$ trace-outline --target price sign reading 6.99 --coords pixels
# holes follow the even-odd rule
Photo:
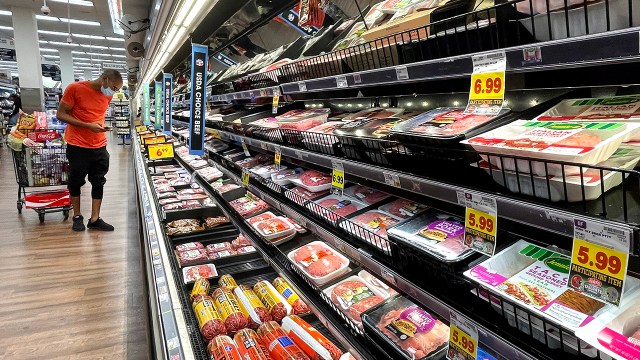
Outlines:
[[[148,145],[147,150],[148,155],[150,160],[154,160],[172,158],[174,157],[174,150],[173,143],[162,143],[160,144],[154,144]]]
[[[505,81],[506,59],[504,52],[495,52],[497,53],[477,55],[473,57],[473,72],[471,76],[471,84],[468,104],[464,113],[487,115],[498,115],[502,108],[504,102],[505,88]]]
[[[504,95],[504,88],[503,83],[504,73],[496,72],[491,72],[487,73],[475,74],[473,77],[473,90],[470,96],[470,99],[502,99]]]

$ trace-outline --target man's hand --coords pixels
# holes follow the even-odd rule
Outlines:
[[[106,129],[103,127],[98,123],[92,122],[94,123],[86,123],[86,127],[95,133],[99,133],[108,131],[108,129]]]

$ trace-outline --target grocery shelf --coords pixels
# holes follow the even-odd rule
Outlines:
[[[280,87],[276,86],[277,87],[271,87],[259,89],[252,90],[248,91],[234,92],[221,95],[211,95],[211,101],[218,102],[225,101],[242,100],[249,99],[249,100],[262,97],[272,97],[277,94],[279,95],[283,93],[281,93]]]
[[[573,237],[573,221],[576,216],[585,216],[586,211],[570,211],[556,208],[546,205],[518,199],[504,195],[479,191],[438,181],[385,167],[378,166],[300,149],[259,139],[243,136],[220,130],[206,129],[210,132],[217,132],[223,140],[243,143],[256,149],[273,152],[279,149],[283,157],[310,163],[324,168],[330,171],[334,162],[341,162],[347,179],[352,176],[386,185],[389,178],[397,178],[399,185],[399,189],[419,194],[452,204],[458,204],[458,192],[473,191],[482,195],[496,198],[499,217],[503,218],[568,237]],[[628,227],[634,234],[631,253],[636,255],[639,251],[637,225],[631,225],[622,221],[612,220],[606,221],[614,221],[620,225]],[[634,212],[637,207],[632,207],[633,215],[638,215]]]

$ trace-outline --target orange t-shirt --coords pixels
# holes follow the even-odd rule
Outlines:
[[[71,115],[78,120],[89,123],[96,122],[104,126],[104,116],[112,98],[103,94],[100,90],[96,90],[90,85],[88,81],[82,81],[69,84],[65,90],[61,101],[71,108]],[[87,128],[67,124],[64,136],[65,141],[72,145],[85,148],[99,148],[107,145],[106,133],[95,133]]]

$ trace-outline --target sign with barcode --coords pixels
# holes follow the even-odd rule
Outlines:
[[[473,56],[473,72],[471,78],[471,85],[468,103],[464,113],[468,113],[494,116],[499,114],[504,104],[505,86],[506,57],[504,51],[493,53]]]
[[[446,358],[450,360],[475,360],[477,356],[478,338],[478,333],[477,326],[471,321],[454,311],[450,311],[450,330],[449,347]]]
[[[337,77],[336,78],[336,82],[337,88],[344,88],[348,87],[348,83],[346,77],[344,76],[339,76]]]
[[[341,162],[335,161],[337,162],[332,162],[332,181],[331,192],[337,195],[342,196],[344,191],[345,180],[344,175],[344,168]]]
[[[399,66],[395,68],[396,72],[397,80],[401,81],[402,80],[408,80],[409,78],[409,76],[408,71],[406,66]]]
[[[497,202],[495,197],[487,196],[477,193],[460,191],[457,193],[459,205],[460,204],[466,207],[465,215],[464,246],[468,247],[476,251],[492,257],[496,249],[497,221]]]
[[[298,82],[299,91],[302,92],[306,92],[307,90],[306,83],[304,82],[300,82],[299,84]]]

